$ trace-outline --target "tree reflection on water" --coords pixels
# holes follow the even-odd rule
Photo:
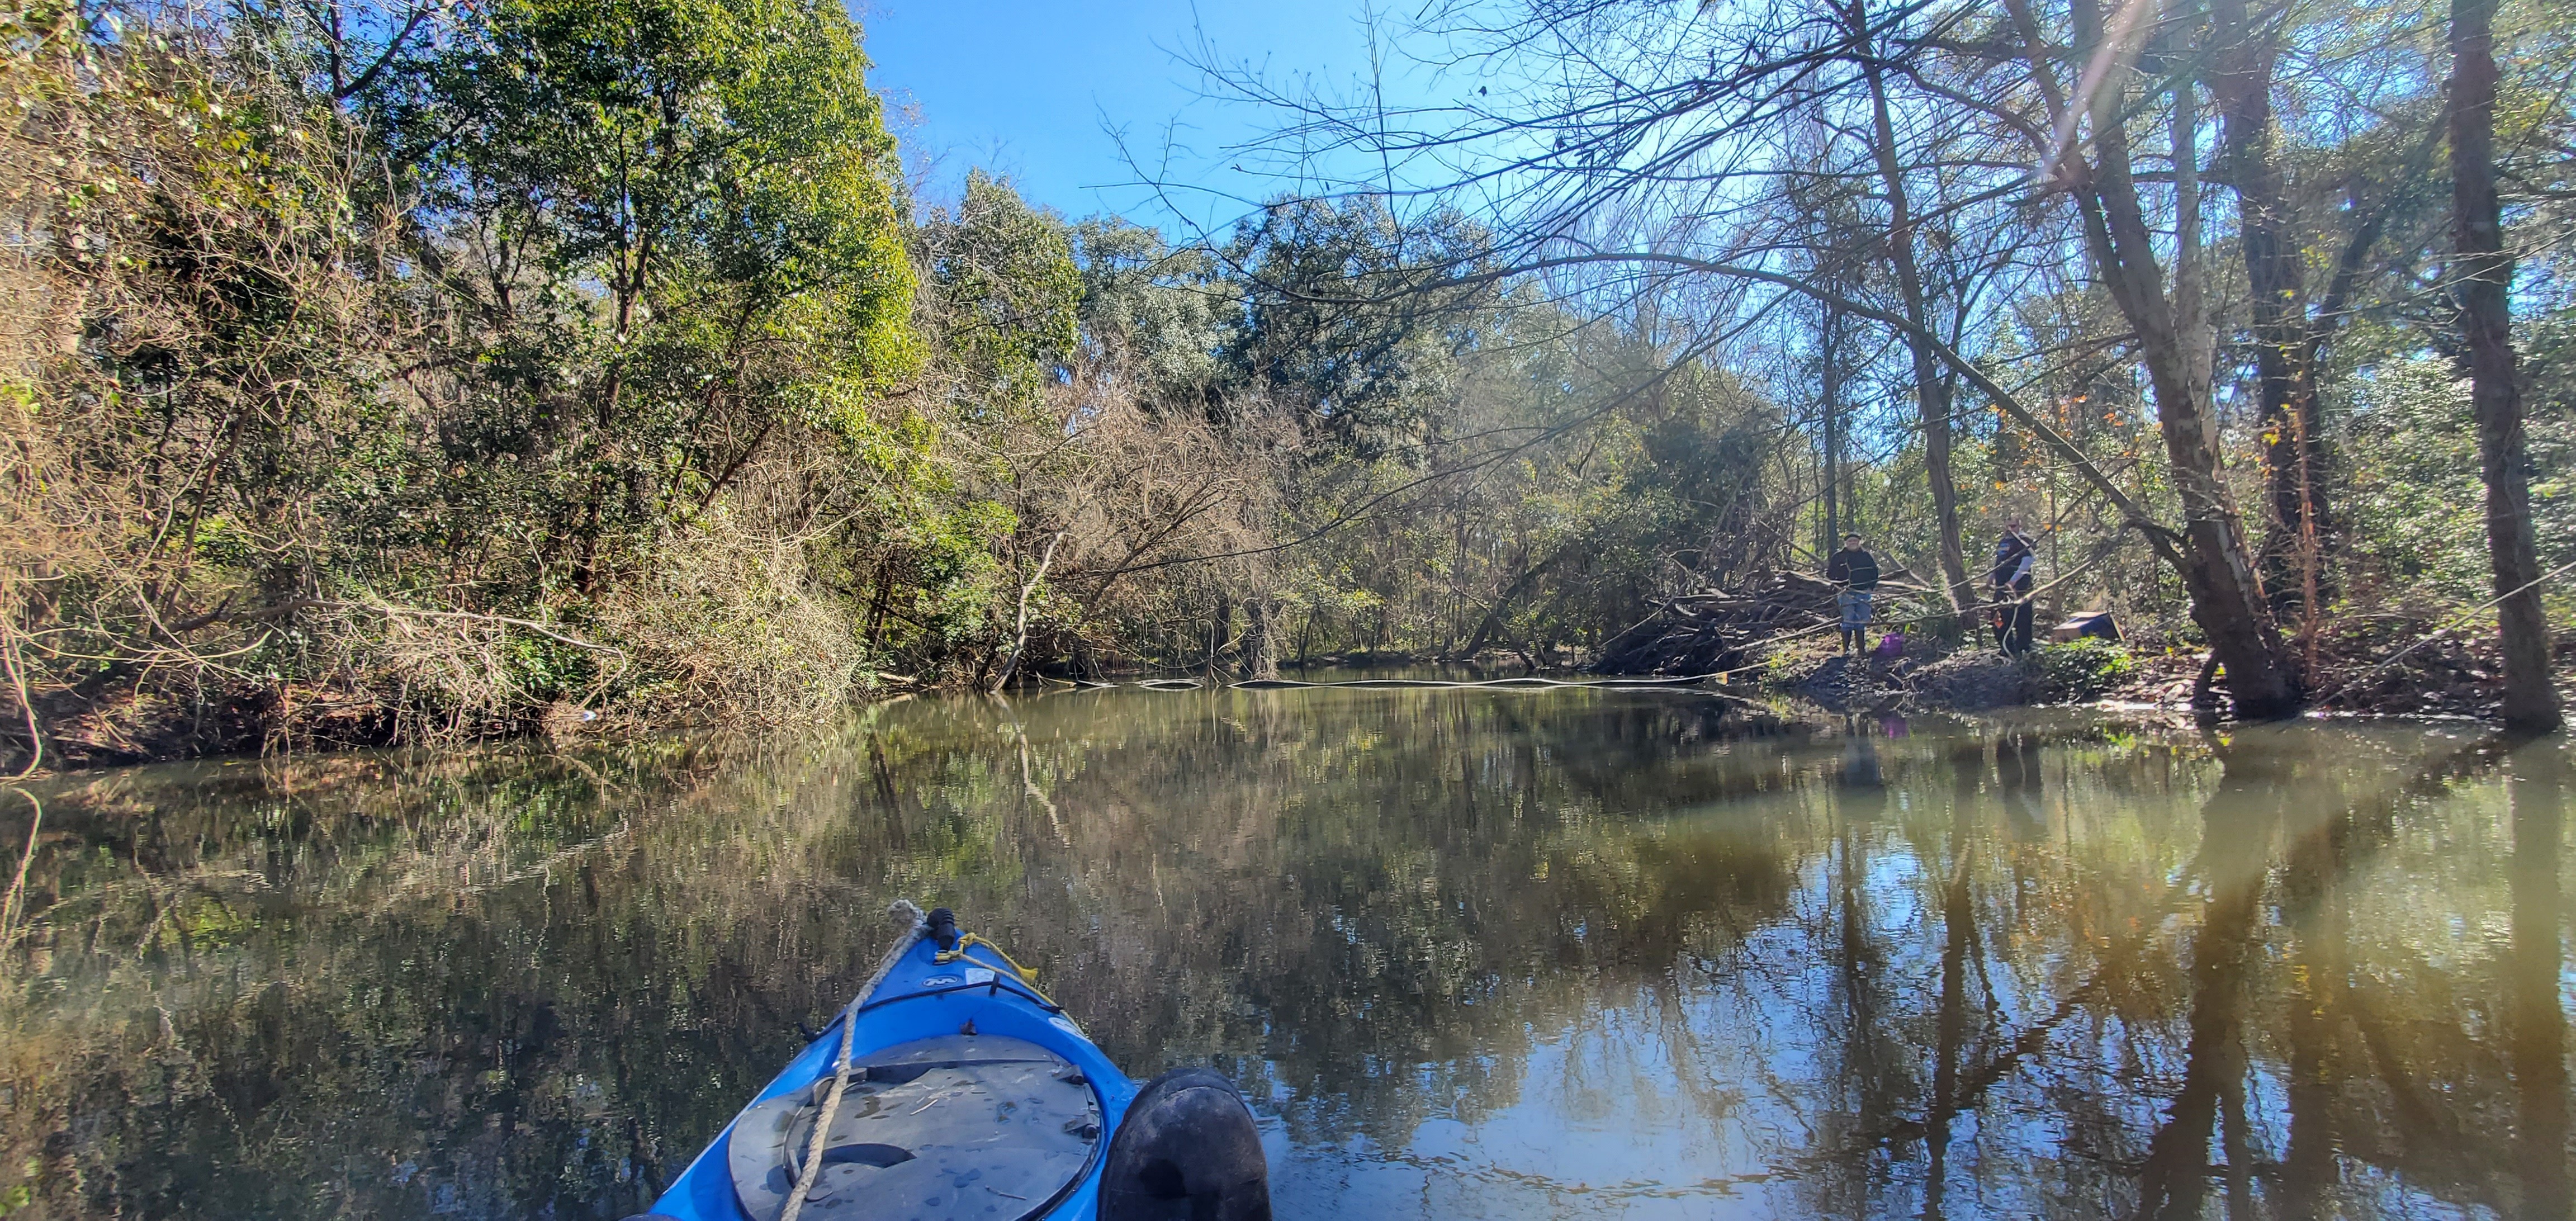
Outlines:
[[[2224,731],[2059,714],[1995,721],[1857,719],[1757,732],[1719,704],[1670,693],[1269,691],[1169,695],[1117,692],[882,707],[829,736],[745,746],[673,740],[613,750],[233,762],[91,774],[32,790],[49,811],[30,882],[35,922],[10,967],[0,1083],[0,1187],[33,1215],[621,1217],[676,1172],[874,962],[878,908],[897,895],[950,906],[1042,968],[1049,987],[1132,1072],[1214,1061],[1242,1081],[1271,1128],[1279,1216],[2568,1216],[2563,747],[2482,745],[2427,727],[2310,725]]]

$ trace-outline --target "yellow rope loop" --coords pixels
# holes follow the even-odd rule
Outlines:
[[[1041,1001],[1051,1005],[1056,1004],[1038,985],[1036,972],[1018,963],[1003,947],[970,931],[961,935],[954,949],[937,953],[933,957],[937,963],[948,964],[964,959],[969,948],[979,945],[992,950]]]

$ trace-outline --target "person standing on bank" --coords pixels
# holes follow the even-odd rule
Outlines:
[[[2020,656],[2032,647],[2034,610],[2031,598],[2034,583],[2036,556],[2034,543],[2024,534],[2021,519],[2010,519],[1996,547],[1991,575],[1992,601],[1997,606],[1996,631],[1997,643],[2008,656]]]
[[[1864,549],[1861,534],[1851,533],[1844,536],[1843,545],[1830,559],[1826,575],[1828,580],[1838,586],[1836,601],[1841,613],[1841,636],[1844,652],[1861,652],[1867,649],[1865,635],[1872,616],[1871,603],[1880,573],[1874,557]]]

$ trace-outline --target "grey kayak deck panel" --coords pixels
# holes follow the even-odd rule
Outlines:
[[[1017,1221],[1038,1215],[1087,1170],[1102,1139],[1102,1110],[1097,1094],[1072,1063],[1038,1044],[999,1036],[948,1035],[897,1045],[854,1060],[853,1074],[824,1142],[823,1166],[801,1215],[823,1221]],[[832,1082],[828,1074],[811,1088],[752,1105],[735,1123],[726,1154],[738,1200],[753,1221],[777,1221],[805,1162],[816,1116]]]

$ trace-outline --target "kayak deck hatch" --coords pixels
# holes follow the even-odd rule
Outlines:
[[[913,1040],[853,1060],[853,1075],[822,1146],[822,1167],[804,1205],[803,1216],[961,1221],[1017,1221],[1042,1215],[1082,1179],[1097,1155],[1103,1132],[1103,1104],[1087,1076],[1070,1060],[1038,1044],[1010,1037],[955,1034]],[[813,1125],[831,1081],[827,1076],[810,1087],[758,1102],[737,1119],[728,1138],[727,1163],[740,1206],[753,1221],[777,1221],[811,1150]]]

